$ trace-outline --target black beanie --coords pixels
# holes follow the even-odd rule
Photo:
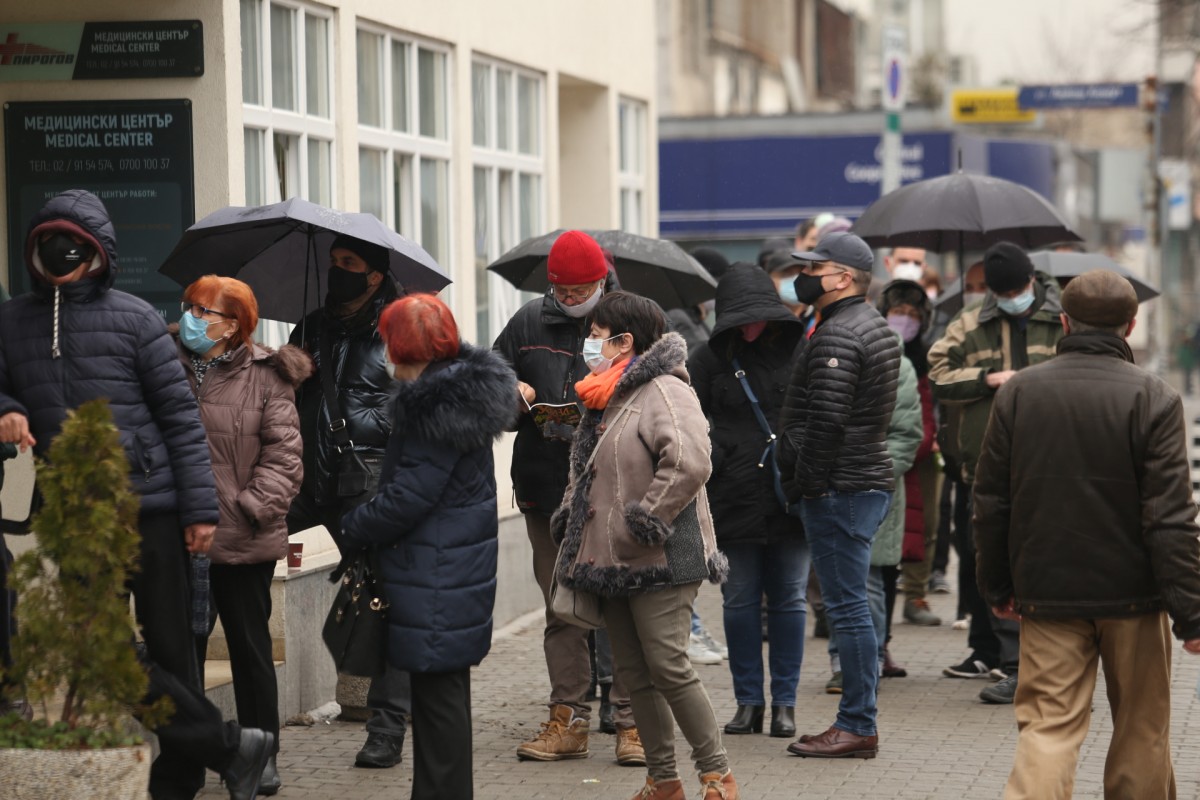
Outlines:
[[[993,293],[1002,294],[1022,289],[1028,284],[1034,273],[1034,265],[1024,250],[1015,244],[1008,242],[1000,242],[990,247],[983,256],[985,284]]]
[[[700,247],[693,250],[691,254],[717,281],[728,269],[730,264],[726,257],[719,251],[713,248]]]
[[[383,247],[352,236],[340,235],[330,245],[330,252],[335,249],[343,249],[351,251],[360,257],[367,265],[372,270],[383,273],[388,273],[389,257],[388,250]]]

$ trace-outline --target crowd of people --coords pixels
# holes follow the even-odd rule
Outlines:
[[[798,226],[794,239],[767,240],[756,263],[730,263],[710,248],[695,255],[718,281],[714,303],[670,310],[620,288],[612,258],[585,232],[563,232],[547,256],[548,291],[518,310],[489,349],[462,341],[451,310],[433,294],[409,294],[391,277],[384,248],[344,235],[330,245],[327,298],[277,351],[254,342],[258,301],[246,283],[209,274],[184,289],[179,324],[168,328],[150,305],[112,287],[117,258],[112,221],[96,196],[78,189],[54,197],[30,223],[24,255],[35,289],[0,306],[0,444],[43,454],[69,410],[96,396],[109,398],[140,501],[141,569],[132,586],[151,694],[171,696],[177,713],[155,729],[161,747],[148,787],[155,800],[194,798],[211,768],[236,800],[279,792],[279,714],[270,636],[271,577],[290,534],[323,524],[347,559],[374,551],[387,605],[386,667],[369,683],[367,736],[354,764],[373,769],[397,765],[411,719],[414,798],[473,796],[470,669],[489,653],[496,586],[498,517],[493,442],[513,431],[512,478],[544,604],[548,718],[514,756],[537,763],[590,756],[592,700],[600,698],[598,730],[614,735],[615,762],[647,769],[640,800],[678,800],[689,794],[673,748],[676,725],[686,737],[704,800],[735,800],[740,795],[722,735],[769,734],[800,758],[875,758],[879,680],[908,674],[892,655],[894,605],[908,625],[942,625],[926,597],[951,589],[946,575],[951,541],[959,554],[957,623],[969,626],[965,660],[944,668],[947,678],[984,679],[983,702],[1014,703],[1020,736],[1006,797],[1069,797],[1099,661],[1104,664],[1115,728],[1105,775],[1106,797],[1175,797],[1169,743],[1171,633],[1200,653],[1200,554],[1179,394],[1134,364],[1127,342],[1139,305],[1128,280],[1099,269],[1066,284],[1037,271],[1024,249],[1002,241],[970,261],[950,291],[919,248],[894,248],[876,278],[875,255],[845,219],[825,215]],[[815,635],[828,638],[829,691],[841,697],[832,722],[795,717],[809,609]],[[203,695],[201,678],[208,636],[219,617],[229,646],[238,721],[226,721]],[[737,710],[722,726],[693,664],[727,659]],[[703,581],[721,586],[726,654],[692,608]],[[592,631],[554,612],[557,590],[595,596],[603,625]],[[537,404],[578,406],[575,430],[538,423]],[[23,712],[18,687],[5,686],[9,711]]]

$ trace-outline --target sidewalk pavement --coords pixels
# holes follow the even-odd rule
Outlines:
[[[1012,706],[991,706],[976,697],[987,681],[944,678],[941,669],[966,657],[966,631],[952,630],[957,595],[931,595],[932,609],[944,619],[942,627],[919,627],[896,620],[891,653],[908,669],[909,677],[882,680],[879,701],[880,755],[874,760],[821,760],[793,758],[784,751],[788,741],[760,735],[724,737],[732,767],[745,797],[759,800],[791,798],[999,798],[1012,762],[1016,731]],[[629,798],[644,784],[644,769],[618,767],[614,760],[615,737],[592,732],[590,758],[553,763],[518,762],[514,748],[535,733],[547,714],[548,683],[545,672],[540,619],[528,617],[497,636],[490,654],[473,673],[475,797],[479,800],[522,798],[564,799]],[[278,764],[284,787],[277,796],[283,800],[398,800],[411,792],[411,742],[406,742],[403,762],[390,770],[366,770],[353,767],[354,756],[366,737],[361,723],[332,722],[284,729]],[[1200,702],[1194,698],[1200,660],[1175,650],[1172,696],[1172,747],[1180,798],[1200,797],[1200,749],[1189,737],[1200,736]],[[799,732],[821,733],[833,720],[838,698],[822,691],[829,673],[824,641],[808,637],[795,717]],[[1075,798],[1101,798],[1104,758],[1112,727],[1100,680],[1091,730],[1081,750]],[[697,667],[723,725],[735,708],[727,664]],[[699,610],[706,624],[721,639],[720,590],[706,584],[700,593]],[[689,775],[687,742],[679,737],[675,746],[682,774]],[[202,798],[227,797],[211,775]],[[690,798],[699,790],[697,783],[686,787]]]

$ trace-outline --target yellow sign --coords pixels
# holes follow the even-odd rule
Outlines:
[[[1034,122],[1038,114],[1034,111],[1021,109],[1018,102],[1019,87],[983,89],[962,89],[953,91],[951,99],[951,120],[957,123],[984,123],[997,124]]]

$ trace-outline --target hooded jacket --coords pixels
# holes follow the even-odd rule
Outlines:
[[[551,534],[561,545],[555,578],[563,585],[612,598],[701,581],[724,582],[729,564],[717,548],[704,485],[711,471],[707,425],[685,369],[686,346],[680,334],[668,333],[627,364],[603,415],[588,414],[577,429],[571,451],[570,480],[563,506],[550,519]]]
[[[498,517],[492,441],[514,422],[516,379],[510,368],[495,354],[463,343],[457,359],[430,364],[417,380],[398,383],[392,411],[396,431],[389,439],[378,491],[372,500],[342,517],[343,536],[350,546],[376,546],[389,607],[387,650],[390,663],[398,669],[420,672],[449,672],[479,664],[490,649],[496,582]]]
[[[312,359],[301,349],[286,344],[278,352],[254,343],[239,346],[229,360],[212,364],[198,388],[189,350],[179,344],[179,354],[192,389],[196,393],[208,441],[220,509],[220,521],[208,556],[214,564],[252,564],[278,560],[286,555],[288,534],[285,517],[303,476],[302,448],[294,389],[313,374]]]
[[[1127,342],[1112,334],[1092,332],[1067,335],[1059,344],[1057,358],[1018,373],[996,393],[991,423],[985,437],[973,489],[978,588],[990,606],[1002,606],[1012,597],[1018,613],[1034,618],[1080,618],[1127,617],[1166,609],[1173,619],[1175,635],[1182,640],[1200,638],[1200,542],[1190,476],[1187,435],[1180,396],[1161,379],[1134,365]]]
[[[350,318],[340,318],[325,309],[316,310],[294,329],[289,343],[306,351],[314,361],[314,373],[296,392],[303,446],[304,477],[301,489],[323,507],[336,506],[354,500],[337,496],[337,484],[341,461],[330,425],[331,420],[344,417],[349,438],[367,466],[378,474],[392,429],[389,413],[394,383],[389,373],[385,345],[376,328],[382,309],[400,296],[400,290],[390,278],[385,278],[379,291],[365,307]],[[326,404],[320,373],[325,338],[330,338],[335,387],[342,408],[331,414]]]
[[[117,259],[115,233],[104,205],[94,194],[72,189],[53,198],[32,219],[26,239],[26,265],[34,279],[34,290],[0,305],[0,416],[14,411],[26,416],[36,443],[35,454],[44,455],[69,411],[90,400],[107,397],[129,463],[132,489],[141,495],[141,513],[179,513],[182,526],[218,522],[218,508],[208,448],[197,404],[188,384],[173,341],[160,314],[145,301],[111,287]],[[83,235],[99,247],[87,277],[54,288],[48,284],[35,253],[38,232],[50,229],[69,230]]]
[[[774,435],[779,433],[779,415],[790,375],[794,352],[803,339],[804,326],[781,301],[769,276],[756,266],[736,263],[719,279],[716,297],[717,323],[711,338],[690,353],[688,371],[702,409],[710,422],[712,473],[706,485],[719,546],[735,543],[764,543],[786,535],[803,535],[797,518],[784,512],[775,494],[773,472],[769,466],[761,466],[768,441],[731,362],[737,359]],[[751,343],[741,336],[741,326],[765,321],[766,329]]]
[[[942,338],[933,344],[928,355],[933,393],[946,412],[947,424],[953,440],[948,442],[951,460],[961,465],[961,478],[969,484],[973,481],[975,468],[996,390],[986,385],[987,375],[993,372],[1022,369],[1054,358],[1057,343],[1062,337],[1060,292],[1056,279],[1037,271],[1034,282],[1035,298],[1032,313],[1021,322],[1001,312],[994,294],[989,291],[982,304],[965,309],[951,322]]]
[[[831,492],[894,491],[895,480],[887,446],[887,431],[896,401],[897,382],[901,354],[898,339],[881,315],[859,295],[834,302],[821,311],[821,320],[796,361],[781,415],[782,440],[777,452],[790,502]]]

